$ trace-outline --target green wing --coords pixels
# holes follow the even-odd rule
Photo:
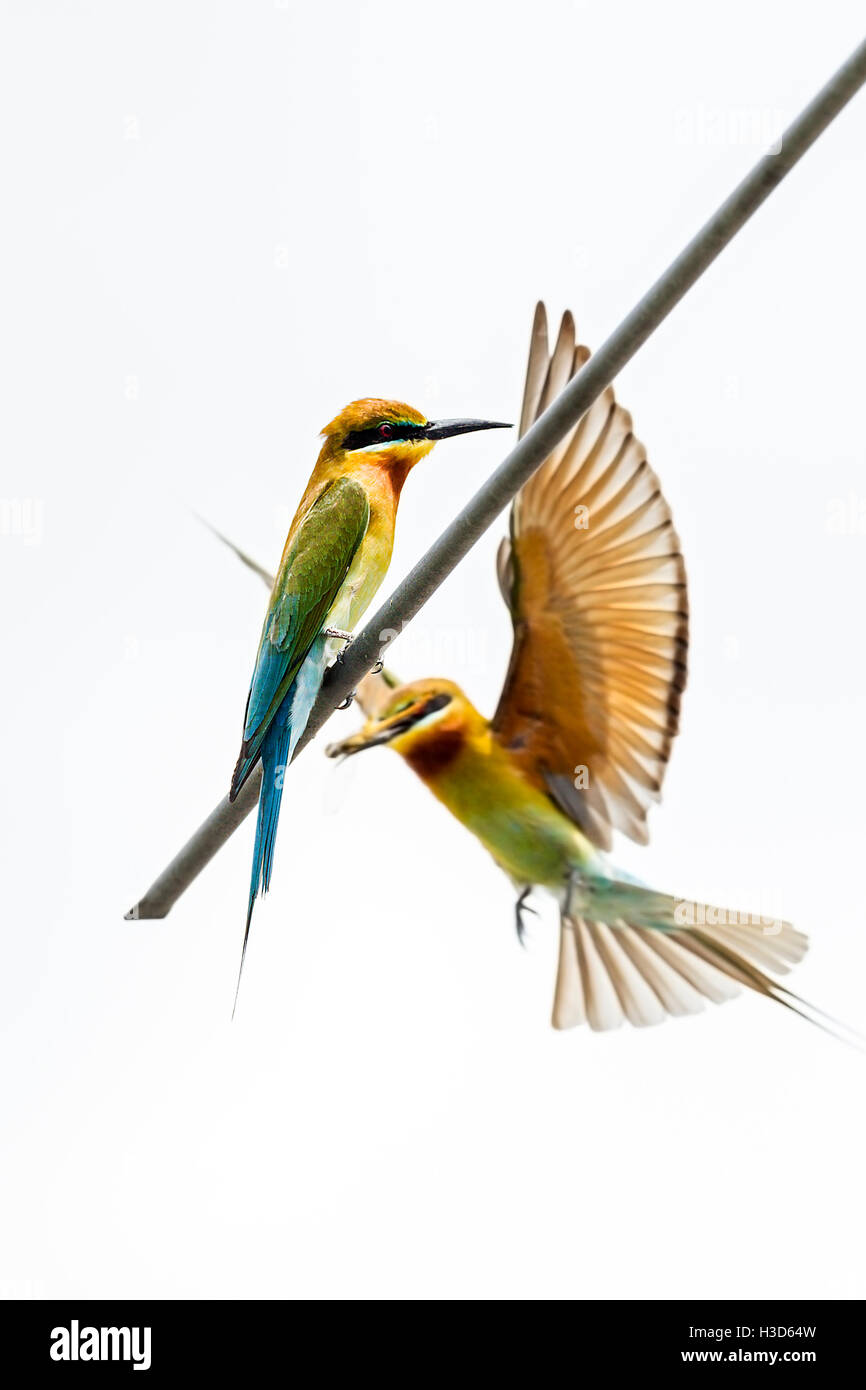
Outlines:
[[[369,504],[362,486],[349,478],[339,478],[326,485],[306,516],[278,572],[265,620],[247,702],[243,742],[229,796],[233,800],[259,759],[263,741],[342,586],[369,523]]]

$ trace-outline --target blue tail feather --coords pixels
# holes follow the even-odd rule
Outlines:
[[[254,906],[260,891],[263,895],[269,891],[285,773],[294,753],[297,743],[307,724],[311,710],[322,681],[325,665],[325,638],[320,636],[314,643],[281,705],[261,746],[263,774],[259,800],[247,917],[235,1001],[236,1006]]]

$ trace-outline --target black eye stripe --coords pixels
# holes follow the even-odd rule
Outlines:
[[[430,698],[415,708],[407,707],[404,718],[399,720],[400,709],[394,710],[388,717],[395,721],[388,726],[387,739],[392,739],[412,728],[429,715],[449,705],[453,699],[450,695],[440,694]]]
[[[415,440],[424,438],[426,426],[392,421],[381,421],[378,425],[365,429],[352,432],[345,437],[342,446],[344,450],[351,451],[363,448],[373,444]],[[382,423],[387,425],[391,431],[390,435],[384,439],[380,431]]]
[[[444,694],[439,694],[426,701],[419,713],[419,719],[427,717],[428,715],[445,707],[451,703],[451,696]]]

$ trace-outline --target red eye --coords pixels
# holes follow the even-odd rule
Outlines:
[[[393,429],[391,425],[384,423],[379,426],[378,432],[381,439],[388,440],[393,437]]]

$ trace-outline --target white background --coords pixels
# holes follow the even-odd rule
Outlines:
[[[310,748],[287,782],[273,893],[257,914],[236,1023],[229,1021],[248,885],[251,821],[163,922],[126,924],[122,914],[228,786],[266,593],[194,519],[200,511],[272,566],[318,446],[317,431],[349,399],[368,394],[402,397],[431,415],[516,416],[533,302],[574,309],[584,341],[596,345],[860,38],[861,5],[725,4],[295,4],[253,4],[9,4],[0,48],[3,137],[2,593],[2,1137],[0,1289],[15,1295],[597,1297],[863,1296],[864,1058],[756,997],[648,1032],[554,1034],[549,1025],[556,928],[545,914],[523,953],[513,937],[511,888],[484,853],[386,751],[336,769]],[[649,850],[623,845],[620,861],[661,888],[792,917],[814,943],[794,987],[863,1028],[866,649],[866,458],[862,426],[866,99],[860,95],[627,370],[618,385],[671,499],[689,567],[694,635],[682,726]],[[498,524],[391,651],[399,672],[456,677],[491,712],[509,653],[509,626],[492,575]],[[443,443],[406,486],[390,582],[396,582],[500,458],[500,435]],[[327,736],[354,728],[352,711],[334,718]]]

